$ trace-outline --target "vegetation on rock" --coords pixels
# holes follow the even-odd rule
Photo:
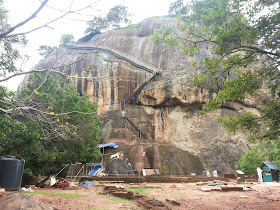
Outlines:
[[[184,4],[184,0],[178,0],[170,4],[168,12],[169,12],[169,14],[174,16],[181,15],[183,16],[187,14],[188,10],[189,10],[187,5]]]
[[[16,94],[10,91],[1,84],[0,87],[0,155],[10,155],[21,157],[26,160],[24,174],[28,175],[41,173],[42,174],[47,174],[56,172],[62,165],[74,162],[90,162],[95,160],[100,157],[100,152],[97,146],[101,132],[101,124],[96,115],[97,104],[90,101],[87,95],[81,96],[73,85],[65,83],[67,81],[58,76],[53,76],[54,71],[58,74],[60,73],[52,68],[44,68],[36,66],[31,71],[23,72],[14,65],[18,59],[22,57],[17,49],[18,44],[25,45],[26,41],[24,35],[45,26],[38,27],[26,32],[20,33],[13,32],[30,21],[46,6],[48,0],[44,0],[36,11],[26,19],[12,27],[8,23],[7,12],[3,5],[3,1],[0,0],[0,47],[2,55],[0,59],[0,82],[8,81],[12,78],[21,75],[28,74],[28,81],[22,91]],[[63,46],[73,39],[73,35],[62,35],[59,45]],[[58,17],[50,22],[58,21]],[[67,75],[60,74],[66,79]],[[64,16],[72,11],[64,13]],[[13,72],[13,74],[8,75],[6,74]]]
[[[279,75],[280,55],[279,42],[280,32],[279,28],[280,20],[280,4],[278,0],[265,1],[261,0],[193,0],[188,16],[181,18],[181,24],[176,26],[171,26],[167,24],[159,30],[154,32],[153,41],[156,44],[163,44],[169,48],[182,46],[181,47],[186,55],[199,55],[200,45],[205,45],[212,51],[200,62],[193,63],[202,72],[194,76],[194,85],[210,89],[213,93],[203,108],[203,113],[227,106],[227,102],[235,101],[236,102],[244,103],[247,96],[255,96],[258,90],[262,88],[269,89],[270,100],[264,105],[255,107],[261,112],[260,116],[251,113],[239,112],[236,116],[224,118],[220,118],[219,122],[227,127],[229,131],[233,132],[240,128],[245,128],[248,132],[248,141],[252,143],[269,142],[269,144],[261,144],[259,151],[264,153],[262,160],[268,159],[271,161],[275,161],[280,164],[279,146],[280,120],[280,107],[279,102],[280,98]],[[237,166],[242,166],[241,162],[247,161],[254,154],[251,150],[241,161]]]
[[[9,114],[1,113],[1,122],[0,155],[8,155],[12,154],[24,158],[26,162],[25,173],[30,174],[47,173],[54,172],[64,164],[75,162],[91,162],[99,158],[100,152],[97,146],[101,132],[101,124],[95,113],[98,106],[94,103],[89,101],[87,95],[81,96],[73,85],[64,83],[62,78],[40,73],[39,75],[29,75],[27,88],[20,92],[19,96],[14,98],[14,100],[20,100],[33,107],[33,111],[24,112],[23,110]],[[39,89],[38,87],[44,79],[46,81]]]
[[[112,27],[115,28],[120,28],[122,23],[129,24],[131,23],[131,20],[129,18],[130,14],[128,12],[128,8],[125,6],[121,5],[117,5],[110,9],[106,16],[105,17],[101,17],[95,16],[92,20],[88,22],[88,27],[85,32],[87,34],[91,33],[96,34],[100,33],[102,31]]]
[[[44,45],[40,45],[39,49],[38,50],[40,55],[44,57],[45,58],[50,54],[56,50],[56,49],[60,47],[64,47],[70,43],[70,42],[75,40],[74,36],[71,34],[63,34],[60,39],[59,44],[58,46],[52,46]]]

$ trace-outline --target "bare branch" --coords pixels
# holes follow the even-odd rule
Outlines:
[[[57,21],[58,20],[63,18],[69,14],[77,13],[78,12],[84,10],[88,8],[91,8],[92,5],[102,0],[99,0],[89,5],[79,9],[71,11],[71,7],[70,5],[70,10],[65,12],[64,14],[44,24],[35,28],[34,28],[31,30],[24,32],[13,34],[8,35],[1,37],[1,33],[0,36],[0,38],[5,38],[18,36],[28,34],[32,32],[36,31],[42,28],[47,27],[52,28],[48,25],[50,24]],[[43,2],[47,1],[49,0],[46,0]],[[71,4],[72,5],[73,1]]]
[[[6,36],[15,30],[16,29],[20,27],[36,17],[36,16],[43,8],[46,4],[47,4],[48,0],[44,0],[38,9],[29,17],[25,20],[12,27],[7,31],[1,34],[0,33],[0,38],[5,38],[10,36]]]

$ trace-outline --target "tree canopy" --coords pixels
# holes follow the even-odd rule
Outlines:
[[[92,20],[88,22],[88,27],[85,32],[86,34],[90,33],[97,34],[104,30],[105,30],[111,27],[116,28],[120,28],[120,27],[122,23],[129,24],[130,24],[131,20],[129,18],[130,15],[126,6],[121,5],[117,5],[112,8],[109,11],[105,17],[94,16]]]
[[[40,55],[44,57],[44,58],[46,57],[53,52],[59,47],[64,47],[70,43],[70,42],[75,40],[75,37],[71,34],[63,34],[60,39],[58,47],[57,46],[41,45],[40,46],[38,50]]]
[[[99,158],[100,152],[97,146],[101,132],[101,124],[96,115],[97,106],[94,102],[90,102],[87,95],[80,96],[75,87],[71,84],[64,83],[63,79],[57,76],[53,76],[46,74],[39,74],[35,75],[29,75],[27,86],[14,100],[19,100],[27,106],[33,107],[33,111],[20,110],[11,114],[1,113],[1,119],[0,124],[1,128],[0,147],[0,154],[5,155],[13,154],[24,158],[26,162],[26,172],[34,174],[39,173],[45,173],[57,170],[62,164],[76,162],[91,162]],[[38,89],[43,80],[44,84]],[[7,104],[5,108],[10,107]],[[2,94],[2,101],[4,97]]]
[[[0,47],[1,51],[0,66],[0,82],[8,81],[12,78],[21,75],[28,75],[23,88],[20,92],[16,93],[11,92],[0,83],[0,155],[12,155],[24,158],[26,162],[24,173],[28,175],[33,174],[47,174],[56,172],[63,164],[75,162],[91,162],[100,157],[100,152],[97,146],[101,132],[101,123],[96,116],[97,104],[88,100],[88,96],[79,94],[74,86],[65,82],[66,75],[58,71],[54,68],[42,68],[40,65],[36,66],[29,71],[24,72],[17,68],[15,63],[21,56],[18,50],[18,45],[26,45],[24,34],[30,33],[43,27],[48,27],[49,24],[60,19],[68,14],[76,12],[70,9],[61,15],[40,26],[34,28],[29,31],[17,33],[16,30],[36,17],[36,16],[47,4],[49,0],[43,0],[37,10],[26,19],[13,26],[8,25],[7,12],[4,7],[2,0],[0,0]],[[59,46],[63,46],[74,39],[73,35],[67,34],[61,37]],[[52,50],[51,48],[46,47],[47,50]]]
[[[168,12],[169,12],[169,14],[174,16],[181,15],[185,16],[187,14],[188,10],[188,6],[184,4],[184,0],[178,0],[170,4]]]
[[[236,116],[223,118],[218,118],[219,122],[226,126],[229,131],[233,132],[240,128],[245,128],[248,132],[248,141],[251,143],[260,143],[261,140],[270,142],[269,151],[267,144],[262,144],[262,149],[258,150],[268,152],[263,158],[280,163],[280,153],[277,153],[279,147],[280,119],[280,107],[279,102],[280,98],[279,77],[280,53],[279,43],[280,33],[280,4],[278,0],[265,1],[261,0],[193,0],[190,6],[190,13],[182,19],[180,26],[173,26],[167,25],[154,33],[153,41],[156,45],[162,43],[167,47],[177,47],[180,45],[187,55],[196,55],[199,51],[200,46],[205,43],[209,48],[211,53],[200,62],[193,63],[202,73],[194,75],[194,85],[206,88],[214,92],[203,108],[202,114],[221,107],[226,107],[228,102],[233,101],[243,103],[246,97],[250,95],[255,96],[261,88],[265,89],[270,91],[268,95],[270,100],[256,107],[260,111],[260,115],[256,115],[248,112],[239,112]]]

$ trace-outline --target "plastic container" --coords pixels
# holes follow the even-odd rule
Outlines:
[[[4,188],[7,191],[16,191],[20,189],[23,172],[25,161],[21,158],[17,158],[14,156],[0,156],[0,188]]]

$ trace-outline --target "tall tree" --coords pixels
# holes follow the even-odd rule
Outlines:
[[[229,131],[234,131],[240,128],[244,128],[248,129],[248,139],[251,143],[255,143],[261,140],[270,142],[269,150],[261,150],[268,152],[265,157],[280,163],[280,156],[278,152],[280,127],[280,106],[279,102],[280,98],[279,76],[280,56],[279,40],[280,36],[280,4],[278,0],[265,1],[259,0],[192,0],[191,11],[187,17],[182,19],[182,23],[178,28],[184,32],[185,36],[179,36],[176,32],[176,27],[166,26],[154,33],[154,43],[158,44],[163,43],[169,47],[181,45],[187,55],[194,55],[198,52],[200,44],[205,43],[210,47],[212,53],[202,61],[196,64],[202,73],[194,76],[195,85],[211,89],[215,92],[203,108],[203,113],[225,106],[227,102],[234,101],[243,103],[247,95],[253,95],[261,88],[266,88],[270,90],[270,101],[267,101],[266,106],[261,107],[257,107],[261,113],[259,117],[251,113],[238,113],[235,117],[220,118],[219,122],[226,126]],[[262,146],[267,148],[267,143]]]
[[[85,32],[86,33],[90,33],[97,34],[107,29],[112,27],[115,28],[120,28],[121,24],[126,23],[124,24],[129,24],[132,22],[131,21],[128,16],[132,16],[128,13],[128,8],[125,6],[121,5],[117,5],[110,9],[106,16],[104,17],[99,17],[95,16],[92,20],[88,22],[88,27]]]
[[[130,15],[126,6],[120,5],[118,5],[110,9],[106,17],[108,21],[113,27],[120,28],[121,23],[124,22],[126,24],[130,24],[131,21],[128,18]]]
[[[1,117],[0,124],[1,128],[0,147],[0,154],[5,155],[13,154],[24,158],[26,162],[25,172],[30,174],[45,173],[53,172],[63,164],[75,162],[91,162],[96,160],[100,156],[100,152],[97,146],[101,132],[101,124],[96,115],[97,104],[89,101],[87,95],[81,96],[73,85],[64,83],[62,78],[45,74],[39,74],[37,75],[29,75],[27,87],[13,100],[19,100],[32,107],[33,111],[28,111],[20,110],[11,114],[1,113]],[[44,85],[38,90],[38,86],[45,80]],[[6,109],[10,106],[6,104]]]
[[[12,37],[4,39],[0,39],[0,54],[1,52],[0,61],[0,76],[6,75],[8,73],[16,71],[16,69],[15,62],[19,59],[21,58],[20,54],[16,47],[20,45],[26,45],[27,42],[24,36],[19,36],[17,37]],[[0,34],[8,30],[10,27],[7,20],[7,16],[8,10],[7,12],[3,5],[3,0],[0,0]]]
[[[188,6],[184,4],[184,0],[178,0],[170,4],[168,12],[170,13],[168,14],[175,16],[180,15],[185,16],[187,14],[188,10]]]
[[[31,71],[23,72],[16,68],[15,61],[21,57],[16,44],[25,44],[26,41],[23,35],[40,29],[68,15],[77,12],[81,12],[84,8],[76,10],[71,10],[71,4],[69,11],[59,11],[63,14],[38,26],[28,31],[22,32],[17,32],[17,30],[27,23],[33,20],[44,7],[47,6],[48,0],[43,0],[37,10],[26,19],[13,26],[9,25],[7,19],[7,12],[4,8],[2,0],[0,0],[0,47],[1,51],[0,66],[0,82],[8,81],[12,78],[21,75],[29,75],[26,88],[17,95],[11,92],[0,83],[0,155],[13,155],[23,157],[26,161],[25,173],[30,174],[35,174],[39,172],[48,173],[55,170],[64,163],[93,161],[100,156],[100,152],[97,146],[101,132],[101,124],[95,114],[98,106],[94,103],[89,101],[86,95],[80,96],[73,85],[67,83],[61,78],[52,74],[67,76],[53,68],[44,68],[36,66]],[[72,37],[68,35],[61,40],[63,44],[72,39]],[[12,72],[12,74],[8,75],[5,74]],[[94,4],[90,4],[87,8]],[[38,73],[33,75],[30,73]]]
[[[70,42],[75,40],[75,37],[71,34],[63,34],[60,39],[58,47],[56,46],[42,45],[41,44],[38,50],[40,55],[44,57],[45,58],[50,54],[53,52],[59,47],[64,47],[70,43]]]
[[[106,18],[100,17],[95,17],[90,21],[89,21],[87,25],[88,25],[88,27],[85,32],[86,33],[92,33],[96,34],[101,33],[101,31],[108,29],[109,25],[109,23]]]

